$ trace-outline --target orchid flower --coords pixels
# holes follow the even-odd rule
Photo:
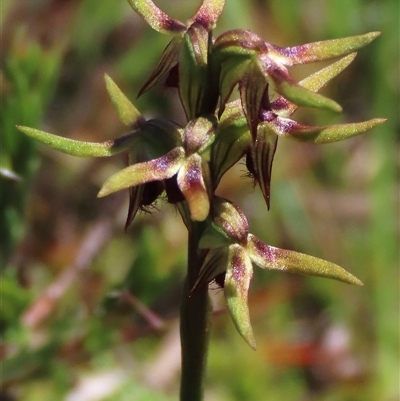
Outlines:
[[[199,272],[198,278],[192,290],[194,293],[201,285],[206,285],[221,274],[225,276],[223,286],[227,308],[239,333],[252,348],[257,348],[251,326],[248,307],[248,292],[253,273],[253,264],[263,269],[282,271],[292,273],[333,278],[348,283],[362,285],[361,281],[338,265],[307,255],[293,251],[277,248],[266,244],[249,232],[248,222],[243,212],[234,204],[224,199],[215,197],[213,204],[213,215],[212,220],[203,233],[199,245],[199,249],[207,249],[208,253]]]

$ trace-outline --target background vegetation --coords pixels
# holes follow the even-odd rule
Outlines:
[[[169,38],[151,31],[123,1],[75,0],[44,0],[40,1],[6,0],[2,3],[1,126],[1,298],[0,307],[2,400],[45,401],[127,400],[152,401],[176,399],[180,365],[178,323],[179,294],[185,270],[186,232],[174,208],[160,203],[153,214],[141,214],[126,234],[123,227],[127,206],[126,192],[97,200],[96,195],[102,181],[126,163],[125,157],[97,160],[84,160],[62,155],[33,143],[13,128],[17,124],[32,126],[72,138],[99,141],[120,136],[124,129],[110,103],[103,80],[104,72],[111,76],[147,116],[168,116],[183,122],[183,115],[174,92],[160,86],[136,100],[136,94],[159,57]],[[248,178],[236,179],[237,174],[228,174],[221,184],[220,194],[236,201],[249,217],[251,230],[268,243],[321,257],[342,265],[363,281],[366,287],[358,288],[323,279],[283,275],[256,269],[250,296],[250,308],[259,349],[254,353],[238,335],[224,310],[217,287],[211,290],[215,309],[205,401],[309,400],[314,401],[395,401],[399,395],[399,303],[397,181],[399,116],[399,6],[397,0],[285,0],[229,0],[217,31],[247,27],[272,43],[284,46],[381,30],[383,35],[361,51],[353,63],[325,92],[344,106],[342,116],[308,110],[299,115],[297,120],[309,123],[356,121],[376,117],[389,117],[388,122],[362,137],[324,147],[280,140],[273,173],[271,211],[267,212],[261,195]],[[159,0],[156,4],[177,18],[184,20],[198,7],[197,1]],[[310,72],[308,66],[293,71],[299,78]]]

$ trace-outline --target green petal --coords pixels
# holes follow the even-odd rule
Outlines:
[[[21,126],[17,126],[18,129],[25,134],[46,145],[54,149],[73,156],[84,157],[108,157],[126,150],[133,145],[136,139],[134,134],[132,134],[112,140],[100,143],[80,141],[62,137],[39,130],[32,128]]]
[[[306,142],[310,142],[320,144],[330,143],[344,140],[363,133],[386,121],[386,119],[378,118],[358,123],[340,124],[328,126],[307,126],[299,124],[293,120],[279,117],[269,123],[261,123],[267,125],[277,134],[297,141]]]
[[[106,73],[105,77],[106,87],[113,104],[122,122],[127,126],[134,126],[138,123],[144,120],[140,113],[124,94],[110,77]]]
[[[256,344],[251,325],[248,304],[248,290],[253,273],[252,264],[250,259],[243,248],[236,244],[229,246],[228,267],[225,278],[224,289],[225,297],[228,310],[239,333],[252,348],[256,350]]]
[[[342,111],[342,107],[334,101],[319,94],[311,91],[295,83],[286,70],[277,64],[275,64],[267,57],[263,57],[261,62],[263,66],[264,71],[272,80],[278,93],[290,101],[300,106],[319,108],[338,112]]]
[[[311,256],[293,251],[273,247],[266,244],[253,235],[249,234],[247,250],[252,261],[261,268],[271,270],[278,270],[293,273],[314,276],[318,276],[331,278],[351,284],[362,285],[361,281],[341,267],[337,265],[321,259]]]
[[[201,156],[196,153],[194,153],[185,160],[178,172],[177,181],[178,185],[188,204],[192,220],[198,221],[202,221],[206,219],[209,213],[210,205],[208,193],[203,177]]]
[[[133,9],[155,30],[161,33],[167,33],[172,34],[186,31],[186,25],[177,20],[170,17],[155,5],[152,1],[148,0],[128,0],[128,2]]]
[[[184,149],[177,147],[169,152],[165,155],[157,159],[146,162],[135,164],[125,168],[112,176],[104,183],[97,197],[103,197],[115,192],[131,187],[153,181],[160,181],[172,177],[179,169],[184,159]]]
[[[343,38],[317,42],[286,48],[270,45],[269,50],[270,57],[279,62],[289,66],[308,63],[325,60],[349,54],[363,47],[380,35],[380,32],[372,32],[366,34]]]
[[[335,77],[341,72],[354,60],[356,53],[353,53],[346,56],[300,81],[298,84],[303,87],[313,92],[317,92],[328,84],[327,83]],[[282,96],[281,96],[271,103],[272,110],[277,114],[283,117],[288,117],[296,111],[298,107],[297,105],[289,101]]]
[[[215,28],[216,23],[222,12],[225,6],[226,0],[203,0],[202,4],[196,13],[194,17],[189,20],[188,25],[192,25],[194,23],[198,23],[209,31]]]

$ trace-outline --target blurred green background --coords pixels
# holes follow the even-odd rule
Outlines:
[[[1,188],[0,192],[1,266],[0,305],[2,401],[73,401],[114,400],[157,401],[177,399],[180,366],[178,322],[179,294],[185,271],[186,231],[174,207],[160,203],[152,214],[140,214],[126,234],[123,227],[127,206],[126,192],[97,200],[96,195],[102,181],[127,163],[124,156],[98,160],[80,159],[62,155],[32,142],[14,128],[16,124],[32,126],[75,139],[103,141],[126,133],[107,96],[103,78],[107,72],[146,116],[167,116],[184,123],[183,114],[175,92],[160,85],[136,100],[137,93],[157,61],[169,38],[152,31],[129,7],[126,1],[72,0],[3,0],[1,9]],[[219,188],[219,194],[237,202],[249,218],[251,231],[272,245],[311,254],[341,264],[365,283],[362,289],[324,279],[292,276],[256,270],[250,293],[250,309],[259,350],[253,352],[238,335],[224,309],[221,290],[211,289],[215,309],[205,394],[205,401],[281,400],[294,401],[397,401],[399,396],[399,306],[398,229],[399,36],[399,5],[397,0],[247,0],[228,0],[216,33],[235,28],[249,28],[271,43],[286,46],[380,30],[383,34],[360,53],[352,65],[323,92],[343,105],[342,115],[304,110],[297,114],[298,121],[314,124],[357,121],[384,116],[389,121],[371,132],[342,143],[320,146],[280,141],[273,170],[271,211],[267,211],[259,190],[243,175],[245,167],[240,164],[227,174]],[[197,9],[199,1],[159,0],[156,5],[183,21]],[[319,68],[322,64],[292,70],[297,79]]]

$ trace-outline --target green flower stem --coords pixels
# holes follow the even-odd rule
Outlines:
[[[210,325],[210,319],[211,313],[207,286],[198,289],[192,295],[190,292],[196,281],[201,264],[201,257],[198,246],[200,237],[199,230],[200,224],[196,223],[192,223],[189,229],[188,252],[188,269],[187,276],[183,290],[180,321],[180,327],[182,358],[182,365],[180,401],[201,401],[203,398],[203,384],[206,368],[207,352],[208,348]]]

